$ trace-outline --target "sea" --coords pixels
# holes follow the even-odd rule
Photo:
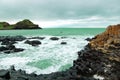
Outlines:
[[[8,54],[0,53],[0,69],[9,69],[10,67],[10,66],[14,65],[16,69],[17,70],[21,69],[26,71],[28,73],[44,74],[48,74],[54,72],[60,71],[64,71],[70,68],[73,64],[73,60],[76,60],[78,56],[77,53],[79,51],[85,48],[83,47],[89,42],[84,39],[89,38],[91,38],[100,33],[104,32],[105,30],[105,28],[42,28],[44,29],[30,30],[0,30],[0,36],[14,36],[21,35],[29,38],[30,37],[45,37],[45,39],[41,40],[42,44],[38,46],[35,46],[35,47],[28,44],[24,44],[25,40],[14,44],[17,48],[23,48],[25,49],[23,52],[15,53]],[[52,37],[57,37],[60,39],[55,41],[49,39]],[[61,45],[60,43],[62,42],[67,42],[67,44],[65,45]],[[0,45],[1,47],[1,42]]]

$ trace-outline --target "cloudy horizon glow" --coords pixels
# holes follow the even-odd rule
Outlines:
[[[64,27],[65,24],[65,27],[101,27],[105,27],[111,24],[116,24],[120,23],[120,14],[119,16],[120,10],[120,5],[119,7],[120,0],[0,0],[0,21],[7,21],[13,23],[25,19],[29,19],[34,22],[45,28],[48,27]]]

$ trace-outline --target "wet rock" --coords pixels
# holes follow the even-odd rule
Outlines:
[[[10,79],[10,75],[8,70],[0,70],[0,78],[6,79]]]
[[[2,46],[0,48],[0,52],[3,51],[8,50],[6,47]]]
[[[59,40],[59,38],[57,37],[51,37],[50,40]]]
[[[3,52],[8,54],[11,53],[20,52],[25,50],[21,48],[17,48],[13,45],[7,45],[5,46],[1,46],[0,48],[0,52]]]
[[[37,39],[42,40],[46,38],[44,37],[32,37],[27,39]]]
[[[41,44],[41,42],[37,40],[33,40],[33,41],[26,40],[25,43],[33,46],[37,46]]]
[[[61,39],[64,39],[68,37],[66,37],[61,37]]]
[[[15,71],[15,69],[14,65],[12,65],[9,70],[14,71]]]
[[[15,49],[15,46],[13,45],[8,45],[5,47],[9,50],[11,50]]]
[[[93,39],[89,38],[84,39],[87,41],[91,41]]]
[[[26,39],[26,37],[20,36],[0,36],[0,41],[3,42],[10,42],[8,41],[12,42],[17,41],[22,41]]]
[[[62,46],[63,45],[67,44],[67,42],[61,42]]]
[[[18,80],[30,80],[25,76],[19,76],[15,79]]]
[[[1,45],[8,45],[18,43],[15,41],[11,41],[5,40],[3,41],[2,41]]]

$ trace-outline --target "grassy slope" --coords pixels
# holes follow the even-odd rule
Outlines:
[[[13,27],[12,25],[4,27],[1,23],[0,25],[0,29],[2,30],[7,29],[13,29],[14,25]]]

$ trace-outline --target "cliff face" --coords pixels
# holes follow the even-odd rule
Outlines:
[[[109,58],[113,60],[116,60],[120,62],[120,52],[119,54],[120,50],[120,24],[116,25],[114,25],[108,26],[108,27],[105,32],[102,33],[96,36],[91,40],[89,44],[90,44],[91,48],[94,48],[92,49],[103,51],[101,52],[109,54],[110,57]],[[112,54],[113,53],[115,54]]]
[[[40,27],[29,20],[27,19],[24,20],[19,22],[17,22],[17,23],[12,25],[6,22],[0,22],[0,28],[1,30],[5,30],[10,29],[8,30],[13,29],[42,29]]]

